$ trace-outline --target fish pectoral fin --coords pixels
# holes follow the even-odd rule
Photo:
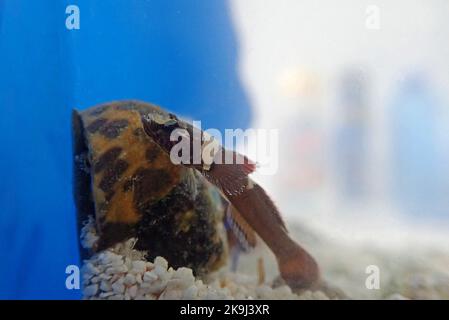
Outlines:
[[[235,246],[239,246],[241,251],[249,251],[256,246],[258,242],[256,233],[250,225],[244,219],[238,211],[229,203],[226,211],[225,220],[225,224],[235,238],[237,243],[231,243]]]

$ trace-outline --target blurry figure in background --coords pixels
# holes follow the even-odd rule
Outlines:
[[[391,107],[389,122],[391,130],[391,155],[392,197],[406,215],[430,220],[444,216],[448,217],[448,200],[446,187],[448,183],[447,174],[448,163],[444,161],[444,145],[438,142],[438,126],[440,110],[438,105],[433,96],[426,78],[423,74],[414,74],[406,77],[401,86]]]
[[[206,128],[245,128],[249,125],[250,115],[249,103],[236,73],[238,47],[226,1],[183,0],[127,1],[76,1],[80,14],[80,29],[68,30],[65,25],[67,1],[0,1],[0,142],[2,149],[0,181],[0,247],[2,263],[0,267],[0,298],[64,299],[81,297],[79,290],[68,290],[65,286],[66,266],[79,263],[74,207],[72,195],[70,120],[72,108],[84,109],[99,103],[120,99],[138,99],[162,105],[181,115],[200,120]]]
[[[279,184],[278,188],[282,191],[283,200],[290,203],[293,208],[303,206],[309,210],[316,207],[322,194],[326,177],[324,124],[325,120],[321,98],[320,78],[318,73],[302,68],[292,68],[285,71],[279,79],[282,97],[286,100],[283,106],[281,136],[289,139],[287,144],[281,144],[279,174],[276,178]]]
[[[336,140],[333,149],[335,153],[336,169],[334,173],[336,176],[336,189],[339,195],[344,201],[355,202],[363,201],[367,191],[367,151],[369,150],[368,139],[368,127],[369,123],[368,106],[368,84],[365,74],[360,70],[346,70],[341,78],[339,83],[338,100],[338,112],[336,122],[337,127],[336,132]]]

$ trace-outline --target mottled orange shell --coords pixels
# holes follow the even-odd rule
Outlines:
[[[91,157],[89,161],[93,164],[93,193],[97,216],[97,224],[108,223],[137,223],[140,219],[142,214],[139,210],[139,206],[146,201],[156,201],[165,197],[180,180],[181,171],[186,170],[182,167],[172,165],[168,156],[142,131],[141,116],[139,112],[134,110],[122,110],[119,104],[113,104],[98,115],[97,109],[81,112],[80,115],[83,121]],[[156,110],[147,110],[153,112]]]
[[[168,155],[146,135],[142,128],[141,117],[149,113],[167,114],[164,110],[156,106],[138,101],[121,101],[101,105],[82,111],[73,111],[75,197],[80,223],[89,215],[94,215],[100,239],[96,249],[101,250],[130,237],[138,237],[137,248],[149,251],[149,258],[159,255],[166,257],[173,266],[189,266],[199,273],[216,269],[226,261],[227,251],[225,233],[223,227],[223,207],[213,187],[191,169],[172,164]]]

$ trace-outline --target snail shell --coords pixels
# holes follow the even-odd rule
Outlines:
[[[73,146],[74,192],[79,231],[89,215],[95,218],[99,239],[94,250],[101,251],[131,237],[137,238],[135,248],[147,252],[147,259],[151,260],[158,256],[164,256],[173,267],[187,266],[193,269],[197,275],[217,269],[225,263],[227,258],[227,246],[226,235],[223,225],[224,207],[217,190],[193,169],[173,165],[168,155],[143,131],[141,117],[147,115],[158,117],[167,117],[167,112],[154,105],[137,101],[120,101],[100,105],[81,111],[74,110],[72,118]],[[86,257],[93,253],[80,248],[82,256]]]

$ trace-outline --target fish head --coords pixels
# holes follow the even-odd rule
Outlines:
[[[180,120],[177,116],[171,113],[167,113],[152,113],[142,116],[141,121],[142,119],[143,128],[146,134],[164,150],[165,152],[170,153],[171,148],[178,142],[171,138],[174,131],[176,130],[182,133],[187,130],[185,122]],[[188,132],[184,133],[187,134]]]

